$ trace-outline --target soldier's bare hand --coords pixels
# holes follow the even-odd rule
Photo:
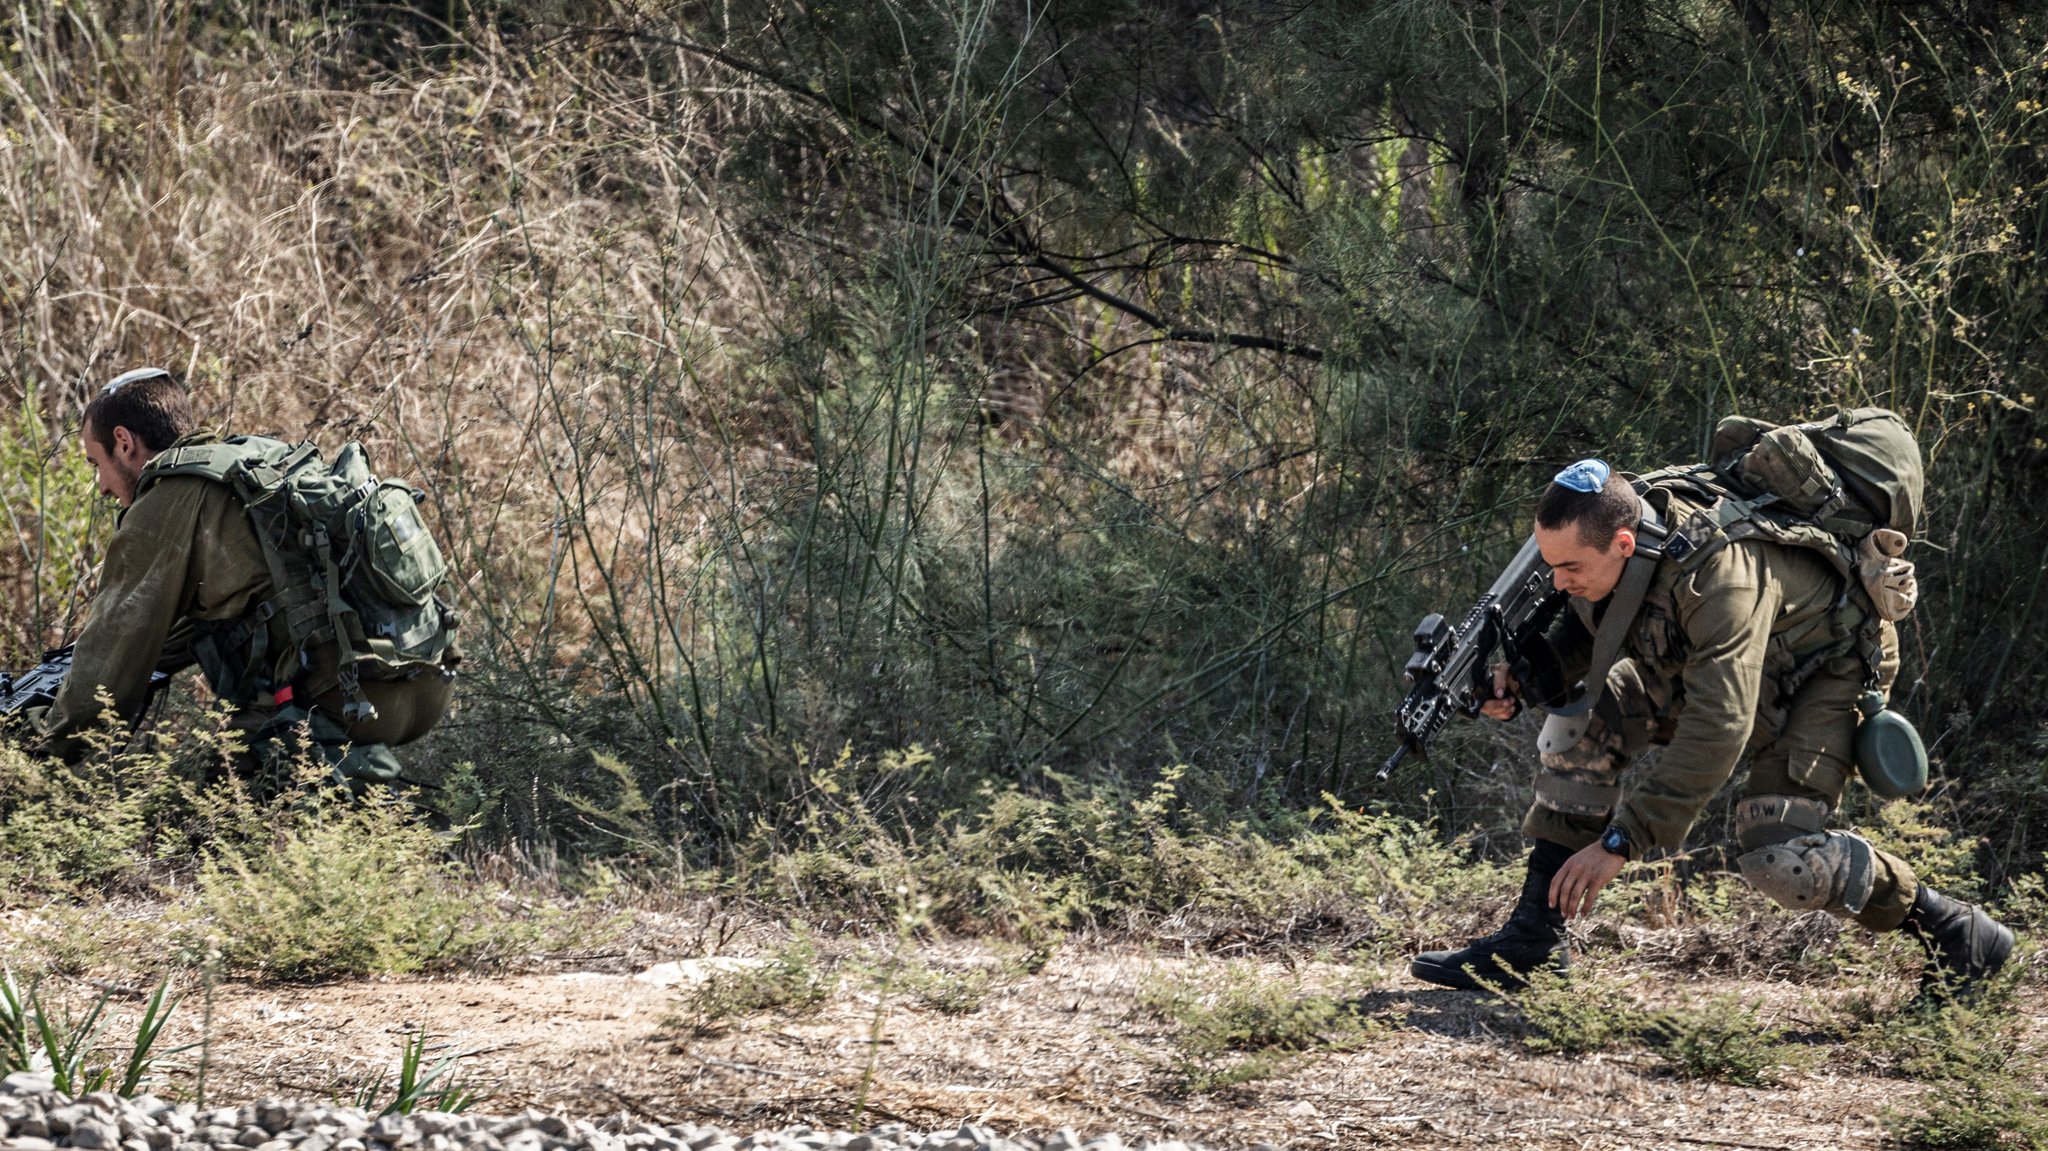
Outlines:
[[[1481,714],[1503,721],[1514,719],[1521,709],[1521,705],[1517,697],[1518,685],[1513,678],[1507,663],[1501,662],[1492,667],[1494,698],[1481,703]]]
[[[1582,849],[1569,858],[1554,876],[1549,889],[1549,903],[1568,920],[1590,913],[1599,892],[1620,873],[1628,861],[1624,857],[1610,852],[1596,842]]]

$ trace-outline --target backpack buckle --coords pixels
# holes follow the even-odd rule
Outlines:
[[[1664,541],[1661,549],[1665,557],[1674,560],[1682,560],[1693,551],[1695,546],[1682,531],[1673,531]]]

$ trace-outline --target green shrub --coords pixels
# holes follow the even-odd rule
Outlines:
[[[787,944],[770,954],[761,965],[736,967],[715,972],[682,995],[678,1012],[669,1022],[696,1035],[714,1035],[744,1017],[771,1011],[800,1016],[818,1010],[837,988],[837,974],[823,964],[809,935],[801,932]]]
[[[156,853],[158,833],[180,812],[186,787],[172,771],[171,755],[163,745],[130,745],[125,731],[107,727],[84,736],[92,750],[74,766],[41,756],[9,740],[0,740],[0,890],[24,896],[58,894],[76,897],[101,892],[147,872]]]
[[[919,1006],[950,1015],[971,1014],[980,1010],[997,981],[998,971],[992,967],[976,966],[953,969],[919,963],[898,974],[896,983]]]
[[[541,930],[494,915],[456,865],[445,859],[442,841],[399,804],[384,802],[348,803],[344,793],[328,792],[311,798],[269,836],[213,845],[198,868],[198,901],[187,913],[185,936],[193,951],[217,950],[226,968],[281,978],[324,978],[413,971],[479,959],[493,950],[529,945]]]
[[[1501,1000],[1515,1008],[1520,1024],[1518,1039],[1530,1052],[1571,1056],[1640,1046],[1652,1018],[1627,995],[1619,982],[1581,967],[1565,974],[1545,969],[1532,974],[1523,988],[1505,994]]]
[[[1298,980],[1278,980],[1248,964],[1233,964],[1223,967],[1220,979],[1206,978],[1204,972],[1154,983],[1141,990],[1139,1002],[1142,1009],[1174,1026],[1175,1069],[1184,1089],[1201,1093],[1282,1073],[1298,1057],[1314,1051],[1353,1049],[1377,1030],[1338,996],[1304,991]]]
[[[1788,1074],[1813,1062],[1810,1052],[1786,1042],[1787,1029],[1763,1019],[1754,1005],[1733,994],[1714,995],[1703,1003],[1658,1013],[1651,1031],[1663,1062],[1678,1078],[1715,1080],[1746,1086],[1770,1086],[1782,1083]]]
[[[1989,996],[1974,1005],[1954,1005],[1939,1011],[1908,1010],[1878,1025],[1870,1044],[1901,1071],[1930,1085],[1913,1110],[1893,1110],[1885,1116],[1892,1133],[1912,1146],[1951,1149],[2048,1148],[2048,1116],[2042,1113],[2040,1084],[2048,1078],[2048,1067],[2025,1039],[2009,994]]]
[[[1113,785],[1059,779],[1052,795],[984,782],[959,805],[921,824],[878,817],[864,798],[882,778],[911,796],[944,767],[916,747],[871,762],[848,753],[817,771],[800,805],[772,826],[764,820],[742,850],[738,882],[751,894],[786,903],[864,911],[878,921],[891,915],[902,876],[915,873],[935,927],[1008,932],[1032,943],[1077,926],[1136,926],[1172,915],[1185,930],[1293,942],[1316,940],[1405,949],[1440,935],[1465,901],[1505,889],[1501,873],[1427,825],[1397,814],[1358,811],[1331,799],[1309,812],[1234,813],[1190,786],[1187,767],[1172,768],[1141,795]]]

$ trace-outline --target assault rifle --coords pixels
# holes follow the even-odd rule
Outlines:
[[[1474,716],[1493,695],[1492,665],[1504,658],[1527,697],[1554,701],[1566,695],[1557,658],[1543,635],[1569,598],[1555,589],[1549,566],[1543,561],[1534,537],[1527,541],[1501,575],[1455,627],[1436,612],[1425,617],[1414,631],[1415,651],[1403,669],[1411,687],[1396,716],[1400,744],[1376,775],[1384,781],[1409,752],[1423,759],[1454,713]]]
[[[0,716],[9,715],[28,707],[45,706],[54,703],[58,689],[73,663],[73,645],[45,651],[40,664],[19,674],[0,672]],[[161,671],[152,672],[150,683],[151,697],[167,683],[170,677]]]

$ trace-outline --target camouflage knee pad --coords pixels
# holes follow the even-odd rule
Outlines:
[[[1861,913],[1872,895],[1878,863],[1870,843],[1852,834],[1837,831],[1803,835],[1746,853],[1737,859],[1738,868],[1751,885],[1784,908],[1799,911],[1823,910],[1845,919]]]

